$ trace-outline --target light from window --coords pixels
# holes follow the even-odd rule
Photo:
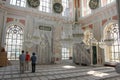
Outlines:
[[[111,3],[116,0],[100,0],[101,2],[101,7],[106,6],[106,5]]]
[[[68,0],[62,0],[63,9],[62,16],[70,16],[70,1]]]
[[[52,11],[51,7],[52,9],[52,5],[51,0],[40,0],[40,4],[39,9],[41,11],[50,13]]]
[[[64,60],[65,59],[69,59],[70,55],[70,50],[67,48],[62,48],[62,59]]]
[[[13,5],[22,7],[26,7],[26,0],[10,0],[10,4]]]
[[[21,27],[16,25],[13,25],[9,27],[6,33],[6,47],[5,47],[8,53],[7,56],[9,60],[18,60],[19,58],[20,52],[21,54],[23,40],[23,31]]]
[[[108,25],[108,29],[110,29],[110,33],[111,37],[115,38],[114,39],[114,42],[112,46],[111,47],[110,52],[109,50],[111,57],[110,61],[111,59],[111,61],[120,62],[120,46],[119,33],[119,29],[118,24],[114,24],[116,23],[112,24],[109,26]]]

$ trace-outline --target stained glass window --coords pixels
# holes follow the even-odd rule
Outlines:
[[[112,46],[108,46],[110,47],[109,51],[110,55],[110,61],[120,62],[120,46],[119,33],[119,28],[117,23],[115,23],[108,25],[108,27],[106,29],[106,34],[109,30],[109,34],[111,38],[114,38],[114,44],[113,42]],[[107,36],[106,35],[106,37],[107,37]]]
[[[12,25],[7,29],[6,36],[6,49],[8,54],[7,55],[8,59],[11,60],[15,60],[19,59],[19,55],[20,55],[22,49],[23,37],[23,30],[20,26],[16,25]]]

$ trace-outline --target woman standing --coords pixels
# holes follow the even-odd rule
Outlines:
[[[29,70],[29,65],[30,59],[30,55],[27,50],[26,55],[25,61],[26,63],[25,70]]]

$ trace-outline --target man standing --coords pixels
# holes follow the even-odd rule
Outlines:
[[[30,56],[27,50],[25,60],[26,65],[25,63],[25,70],[29,70],[29,68]]]
[[[22,50],[22,54],[19,56],[20,66],[20,73],[24,73],[25,65],[25,57],[24,50]]]
[[[32,64],[31,62],[32,68],[32,72],[34,73],[35,72],[36,64],[36,59],[37,59],[34,52],[33,51],[31,58]]]

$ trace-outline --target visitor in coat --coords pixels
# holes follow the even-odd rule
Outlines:
[[[33,51],[31,58],[32,71],[34,74],[36,67],[36,62],[37,58],[34,52]]]

